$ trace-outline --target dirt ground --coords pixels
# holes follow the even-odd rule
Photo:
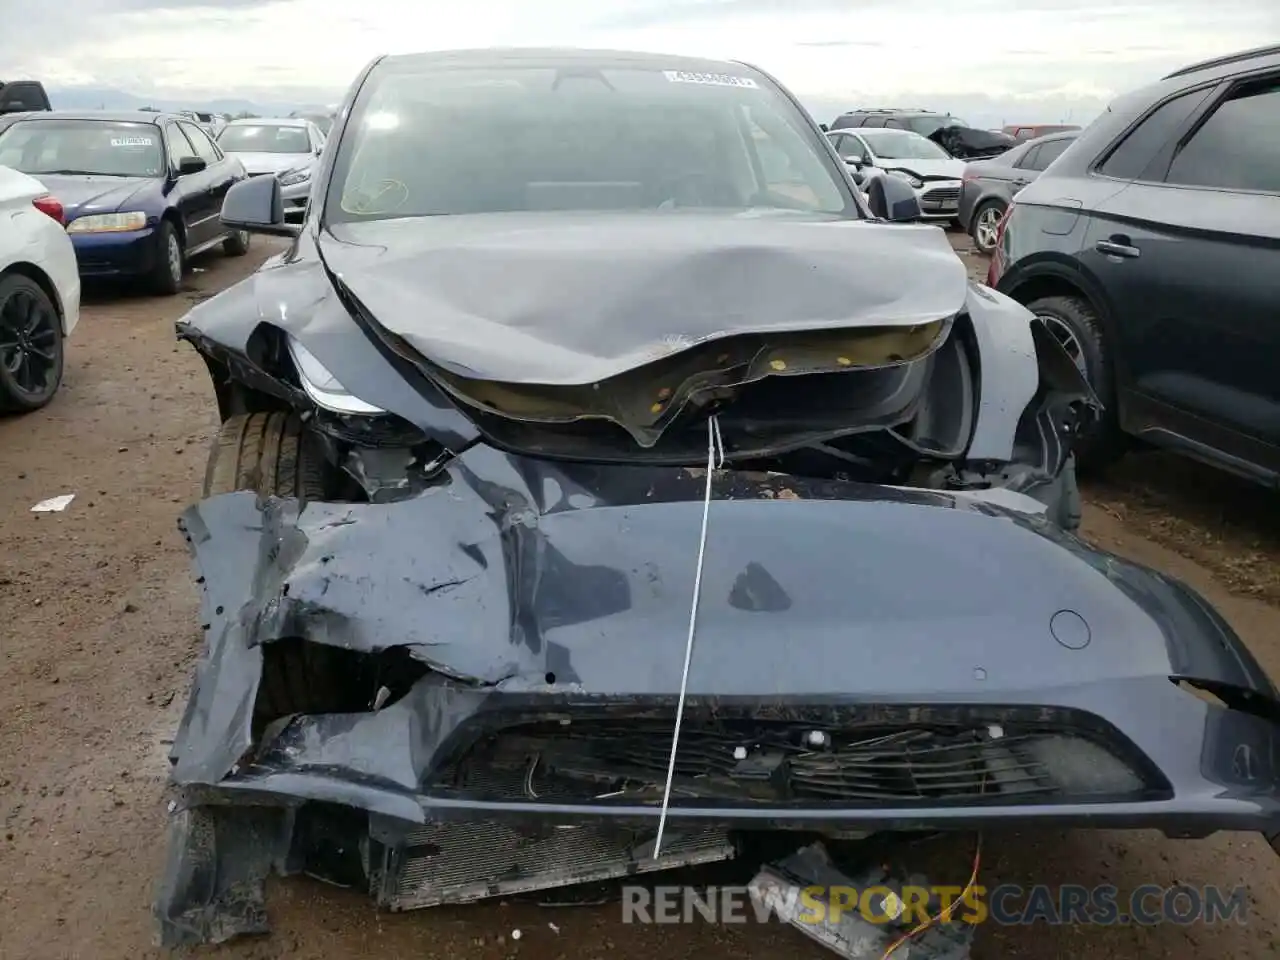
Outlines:
[[[173,734],[199,639],[186,553],[174,523],[181,507],[196,497],[215,414],[207,376],[192,350],[173,341],[173,321],[193,303],[248,273],[275,246],[257,239],[250,257],[234,261],[212,253],[176,299],[107,291],[92,294],[71,343],[64,390],[46,411],[0,423],[0,804],[0,958],[130,960],[161,956],[151,944],[150,899],[161,861],[166,740]],[[522,956],[531,960],[714,957],[818,958],[830,955],[786,927],[622,926],[619,905],[550,909],[527,904],[490,904],[389,916],[376,914],[364,896],[293,878],[272,884],[273,936],[198,952],[219,958],[329,960]],[[1124,890],[1144,883],[1247,886],[1249,918],[1242,926],[981,927],[974,955],[979,958],[1192,958],[1210,953],[1239,959],[1280,955],[1280,859],[1258,838],[1241,834],[1177,842],[1146,833],[1047,833],[988,836],[982,883],[1115,884]],[[1131,457],[1104,483],[1088,487],[1084,533],[1098,544],[1186,579],[1217,603],[1275,676],[1280,676],[1280,518],[1274,496],[1177,458],[1149,452]],[[32,514],[32,504],[63,492],[77,495],[64,514]],[[961,852],[934,882],[963,884],[970,866]]]

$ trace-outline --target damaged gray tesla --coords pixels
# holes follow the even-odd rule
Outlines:
[[[1070,443],[1098,405],[1065,351],[1021,305],[970,282],[940,229],[920,224],[910,188],[883,177],[863,200],[817,125],[771,77],[747,65],[618,53],[519,50],[384,57],[362,72],[339,113],[301,226],[286,225],[276,180],[255,177],[228,192],[222,216],[234,228],[293,237],[287,252],[184,317],[177,330],[207,361],[221,417],[201,500],[181,517],[202,592],[203,652],[172,752],[171,848],[156,907],[164,944],[206,942],[267,929],[261,889],[268,873],[304,873],[368,891],[383,908],[406,909],[728,858],[754,830],[828,836],[1025,823],[1160,828],[1173,835],[1277,828],[1277,691],[1222,618],[1183,584],[1089,547],[1072,535],[1080,514]]]

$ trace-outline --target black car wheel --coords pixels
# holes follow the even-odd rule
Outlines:
[[[263,497],[285,497],[303,500],[326,500],[334,489],[334,470],[325,458],[314,434],[310,433],[296,415],[283,413],[258,413],[233,416],[223,423],[211,446],[203,487],[204,497],[240,491],[253,491]],[[255,707],[255,728],[289,714],[323,711],[330,704],[340,701],[340,692],[333,689],[332,673],[324,670],[323,652],[308,642],[288,643],[276,642],[263,662],[263,674]]]
[[[152,285],[157,292],[166,295],[178,294],[182,282],[185,258],[183,253],[181,239],[172,223],[163,219],[156,233],[157,243],[155,254],[155,262],[152,272]]]
[[[1005,204],[999,201],[987,201],[976,210],[971,218],[970,235],[978,251],[985,255],[990,255],[995,248],[999,223],[1005,212]]]
[[[1091,427],[1077,438],[1074,453],[1081,472],[1097,471],[1117,459],[1124,451],[1125,444],[1114,409],[1115,386],[1109,348],[1097,313],[1088,301],[1079,296],[1050,296],[1033,301],[1026,306],[1041,321],[1064,348],[1089,383],[1104,406],[1103,414]]]
[[[225,255],[233,257],[243,256],[248,253],[250,245],[250,234],[246,231],[238,230],[233,232],[223,241],[223,248]]]
[[[0,410],[11,412],[28,412],[44,406],[52,399],[61,382],[64,364],[62,324],[58,309],[39,285],[24,275],[10,275],[0,280]]]

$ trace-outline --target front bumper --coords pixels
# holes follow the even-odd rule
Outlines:
[[[449,898],[422,880],[421,848],[448,846],[447,836],[538,835],[566,827],[621,831],[652,842],[681,675],[704,480],[682,469],[559,467],[475,446],[450,465],[445,485],[401,502],[366,505],[258,501],[250,492],[217,497],[188,509],[182,523],[201,577],[207,646],[172,754],[180,801],[160,917],[174,943],[190,933],[195,815],[225,822],[235,809],[248,819],[258,869],[316,870],[305,851],[338,827],[375,842],[383,860],[365,858],[356,876],[386,905],[403,909]],[[728,471],[719,477],[711,512],[681,754],[669,821],[696,857],[718,849],[727,831],[802,829],[833,834],[1031,824],[1160,829],[1174,836],[1198,836],[1225,829],[1280,833],[1279,713],[1275,688],[1221,618],[1183,585],[1081,543],[1039,520],[961,497]],[[783,775],[769,758],[795,729],[823,729],[833,738],[944,729],[964,735],[968,754],[947,753],[936,777],[888,783],[880,773],[905,769],[896,746],[850,747],[834,768],[790,752]],[[259,715],[259,691],[292,649],[305,649],[312,668],[362,686],[314,709],[273,718]],[[986,754],[1043,734],[1089,747],[1037,756],[1047,779],[1032,793],[1010,788],[1013,767]],[[598,756],[565,751],[571,732],[585,727],[588,752],[607,747],[606,728],[620,729],[631,786],[619,793]],[[1215,705],[1172,682],[1181,677],[1213,690],[1227,706]],[[322,828],[306,824],[315,810],[341,811]]]
[[[147,227],[138,231],[92,234],[70,234],[77,261],[79,273],[83,277],[98,277],[107,278],[145,275],[153,269],[157,258],[157,242],[155,228]]]
[[[284,209],[286,222],[293,223],[300,223],[304,218],[312,184],[312,180],[309,179],[300,183],[281,187],[281,193]]]
[[[929,220],[953,220],[959,215],[959,198],[962,185],[961,180],[946,180],[944,181],[925,181],[924,186],[916,191],[919,199],[923,218]]]

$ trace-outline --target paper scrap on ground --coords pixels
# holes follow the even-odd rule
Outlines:
[[[64,511],[74,498],[76,494],[73,493],[56,496],[39,502],[31,508],[31,512],[59,512]]]

